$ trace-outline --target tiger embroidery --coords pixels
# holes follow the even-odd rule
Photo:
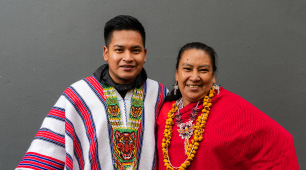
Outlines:
[[[140,116],[142,112],[142,107],[138,107],[132,106],[131,108],[131,112],[130,112],[133,117],[136,118]]]
[[[108,105],[108,112],[114,117],[118,116],[118,115],[120,112],[118,105]]]
[[[136,154],[136,153],[135,144],[136,146],[135,139],[135,132],[130,132],[132,133],[127,132],[123,132],[121,133],[118,131],[116,131],[115,134],[114,149],[119,158],[120,158],[123,160],[130,160],[134,158]]]

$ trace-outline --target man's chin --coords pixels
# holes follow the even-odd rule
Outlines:
[[[132,75],[133,76],[125,76],[121,78],[121,82],[123,82],[120,84],[129,84],[133,82],[136,78],[137,74],[136,76]]]

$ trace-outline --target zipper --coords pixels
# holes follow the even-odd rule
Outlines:
[[[128,117],[126,111],[126,103],[125,99],[123,99],[124,109],[125,116],[125,120],[124,123],[126,129],[127,127],[127,123]]]

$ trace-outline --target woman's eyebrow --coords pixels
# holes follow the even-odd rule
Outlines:
[[[186,66],[195,67],[193,65],[186,63],[181,64],[184,66]],[[208,64],[203,64],[205,65],[201,65],[198,67],[210,67],[210,65]]]

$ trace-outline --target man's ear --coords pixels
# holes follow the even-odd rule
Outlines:
[[[105,46],[103,48],[103,56],[105,61],[108,62],[109,49]]]
[[[147,52],[147,48],[145,48],[144,51],[145,54],[144,59],[144,63],[146,63]]]

